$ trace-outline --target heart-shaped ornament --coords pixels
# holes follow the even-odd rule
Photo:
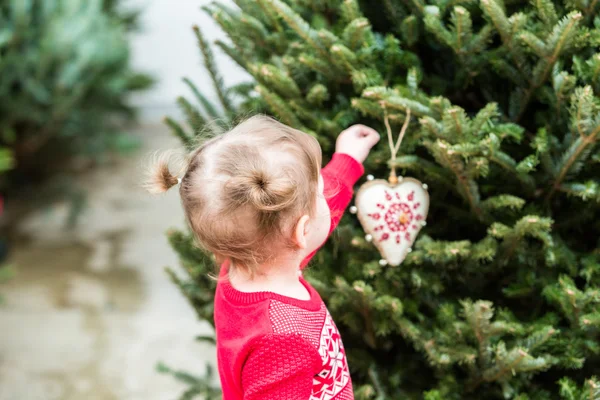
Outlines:
[[[420,230],[425,224],[429,207],[429,196],[426,185],[413,178],[400,178],[399,182],[394,185],[383,179],[372,180],[362,185],[356,195],[355,203],[357,215],[367,235],[367,240],[372,240],[385,261],[390,265],[395,266],[401,264],[409,252]]]

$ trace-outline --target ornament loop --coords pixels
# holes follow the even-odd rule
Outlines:
[[[396,174],[396,160],[399,149],[411,119],[411,112],[410,108],[407,108],[406,117],[400,132],[400,135],[397,141],[394,144],[393,136],[386,107],[384,102],[380,102],[383,108],[384,114],[384,123],[386,128],[391,155],[390,164],[391,171],[388,180],[392,185],[396,185],[398,182],[398,178]]]

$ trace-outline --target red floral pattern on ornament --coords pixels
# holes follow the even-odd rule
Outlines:
[[[412,232],[417,230],[417,226],[414,221],[421,221],[424,217],[420,214],[413,213],[421,206],[421,202],[414,202],[415,198],[415,191],[410,192],[406,201],[403,201],[399,193],[395,192],[393,197],[388,191],[384,191],[385,201],[382,203],[377,203],[376,206],[381,212],[368,213],[367,216],[371,219],[377,221],[381,220],[383,212],[383,225],[379,225],[374,228],[374,231],[381,232],[379,239],[380,242],[385,241],[393,237],[390,233],[394,233],[393,238],[398,245],[404,239],[410,241]]]

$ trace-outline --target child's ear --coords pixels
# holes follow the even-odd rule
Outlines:
[[[307,249],[307,239],[309,215],[304,215],[298,219],[294,232],[294,241],[298,248],[303,249]]]

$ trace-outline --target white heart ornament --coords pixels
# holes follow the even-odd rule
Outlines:
[[[394,266],[401,264],[410,250],[420,230],[425,224],[429,207],[429,195],[424,184],[414,178],[404,178],[394,185],[383,179],[373,180],[362,185],[356,195],[355,204],[357,208],[357,216],[366,233],[372,237],[372,241],[388,264]]]

